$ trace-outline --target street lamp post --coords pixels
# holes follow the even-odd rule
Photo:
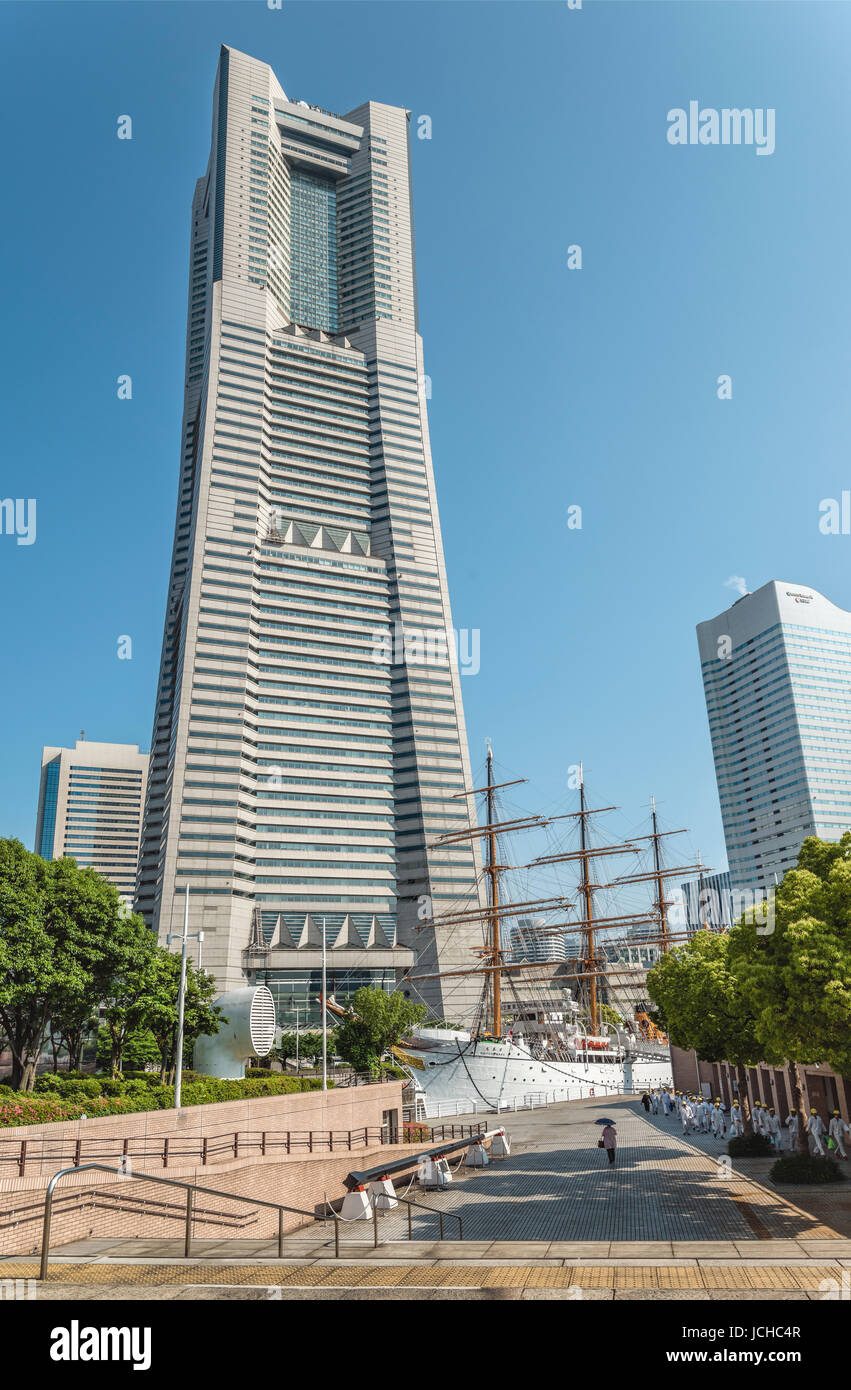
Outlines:
[[[183,929],[181,936],[182,946],[178,1006],[177,1050],[175,1076],[174,1105],[176,1109],[181,1108],[182,1073],[183,1069],[183,1047],[188,939],[197,939],[199,943],[198,969],[201,969],[201,953],[204,936],[203,931],[188,933],[189,899],[189,888],[188,883],[185,890],[185,903]],[[175,939],[175,935],[170,933],[165,937],[168,945]]]

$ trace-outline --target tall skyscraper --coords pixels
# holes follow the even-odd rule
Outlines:
[[[716,930],[731,927],[738,914],[735,909],[728,870],[704,874],[702,880],[697,878],[681,883],[683,925],[689,933],[705,928]],[[745,904],[739,906],[740,913]]]
[[[834,840],[851,827],[851,615],[813,589],[777,581],[739,599],[728,610],[696,627],[732,888],[764,891],[795,864],[802,840],[811,834]]]
[[[128,904],[132,904],[138,861],[143,807],[149,755],[140,753],[138,746],[77,740],[74,749],[43,747],[35,846],[36,853],[46,859],[73,857],[80,867],[92,867],[113,883]]]
[[[471,826],[468,755],[428,436],[422,344],[418,333],[408,111],[371,101],[342,116],[285,95],[269,65],[223,47],[215,85],[211,153],[193,200],[182,444],[178,503],[137,894],[137,907],[162,935],[180,922],[188,886],[192,929],[204,929],[204,962],[223,989],[257,977],[268,981],[284,1017],[298,994],[315,994],[323,930],[339,970],[337,987],[391,978],[471,967],[482,929],[422,927],[431,913],[480,903],[480,861],[472,840],[441,849],[433,843],[442,832]],[[457,976],[404,987],[452,1022],[473,1017],[482,976]]]

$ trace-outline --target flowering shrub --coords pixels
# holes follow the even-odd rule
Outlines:
[[[412,1143],[419,1143],[427,1140],[432,1137],[427,1127],[411,1122],[405,1122],[402,1128],[403,1132],[402,1136],[403,1142]]]
[[[12,1092],[0,1099],[0,1128],[77,1119],[83,1116],[90,1118],[147,1110],[169,1108],[173,1103],[173,1093],[170,1088],[160,1088],[158,1093],[149,1091],[143,1096],[111,1097],[89,1097],[71,1098],[48,1094],[38,1095]]]
[[[121,1095],[91,1095],[74,1092],[69,1085],[64,1094],[43,1090],[40,1094],[18,1093],[0,1088],[0,1128],[104,1116],[171,1108],[174,1104],[174,1087],[143,1084],[137,1085],[129,1081]],[[254,1097],[299,1093],[322,1088],[319,1078],[299,1078],[272,1074],[261,1078],[250,1077],[243,1080],[223,1080],[211,1077],[200,1077],[182,1086],[181,1100],[184,1107]]]

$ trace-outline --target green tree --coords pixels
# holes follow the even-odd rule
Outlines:
[[[97,1028],[97,1007],[91,997],[85,997],[63,1008],[53,1009],[49,1024],[49,1037],[53,1063],[53,1072],[58,1073],[59,1054],[62,1047],[66,1049],[68,1060],[68,1070],[79,1071],[85,1040]]]
[[[616,1029],[624,1027],[624,1018],[617,1010],[608,1004],[603,1002],[598,1005],[598,1012],[600,1021],[608,1024],[612,1027]]]
[[[15,839],[2,839],[0,843],[0,1026],[7,1038],[12,1057],[11,1085],[14,1090],[20,1090],[27,1068],[31,1071],[27,1088],[31,1089],[34,1080],[35,1064],[43,1042],[51,1008],[51,992],[58,986],[53,947],[45,919],[45,864]]]
[[[298,1052],[299,1060],[308,1060],[315,1061],[322,1056],[322,1034],[317,1032],[299,1030],[298,1041]],[[296,1036],[295,1032],[281,1034],[278,1053],[281,1060],[292,1059],[296,1058]],[[327,1049],[329,1057],[336,1049],[336,1038],[337,1030],[329,1030],[327,1036]]]
[[[382,1055],[391,1047],[415,1024],[426,1019],[425,1006],[412,1004],[401,992],[388,993],[380,988],[364,987],[356,991],[347,1008],[345,1018],[335,1035],[335,1047],[338,1054],[351,1064],[356,1071],[368,1071],[375,1075],[379,1074]]]
[[[756,1021],[729,960],[729,936],[704,930],[694,934],[686,944],[664,954],[647,975],[647,989],[656,1006],[658,1018],[674,1045],[685,1050],[695,1050],[702,1060],[717,1062],[727,1060],[736,1067],[740,1102],[746,1131],[750,1129],[750,1114],[745,1067],[763,1060],[782,1060],[775,1052],[771,1054],[756,1031]]]
[[[148,1000],[156,988],[155,978],[156,940],[139,916],[128,916],[120,924],[110,944],[110,957],[108,977],[104,984],[101,1002],[104,1022],[110,1038],[109,1068],[114,1077],[122,1068],[128,1039],[144,1029]]]
[[[156,947],[142,982],[142,1022],[154,1037],[159,1051],[162,1083],[171,1084],[176,1066],[181,956],[164,948]],[[184,1061],[191,1057],[192,1047],[198,1036],[218,1033],[220,1021],[227,1022],[222,1016],[222,1010],[211,1003],[217,992],[214,978],[195,968],[187,961],[184,1019]]]
[[[80,870],[72,858],[45,861],[27,851],[17,839],[0,840],[0,1027],[8,1037],[13,1062],[11,1083],[15,1089],[30,1090],[51,1018],[77,1049],[96,1010],[109,970],[109,944],[127,910],[115,887],[90,868]]]
[[[127,1032],[123,1039],[119,1072],[144,1071],[151,1064],[160,1064],[160,1053],[156,1041],[148,1029],[141,1028]],[[112,1070],[114,1056],[112,1034],[107,1026],[102,1025],[98,1031],[97,1044],[97,1061],[100,1071]]]
[[[743,998],[754,1017],[757,1034],[766,1050],[789,1061],[797,1110],[803,1115],[804,1103],[800,1065],[827,1062],[844,1077],[851,1076],[851,832],[846,832],[838,843],[811,837],[804,841],[796,868],[786,873],[774,896],[773,920],[766,914],[746,913],[729,935],[730,960]],[[798,1146],[806,1153],[806,1140],[801,1128]]]

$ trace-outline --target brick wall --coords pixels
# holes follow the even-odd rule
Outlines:
[[[199,1159],[204,1138],[208,1145],[207,1166],[217,1166],[234,1156],[234,1135],[244,1157],[259,1156],[267,1133],[266,1155],[285,1156],[288,1132],[290,1154],[308,1153],[308,1134],[315,1133],[318,1143],[348,1150],[350,1133],[353,1147],[363,1147],[363,1130],[371,1130],[371,1140],[376,1143],[384,1111],[396,1111],[400,1122],[402,1111],[402,1082],[380,1084],[233,1101],[174,1110],[160,1110],[0,1129],[0,1182],[18,1175],[22,1141],[27,1141],[24,1175],[50,1174],[75,1162],[77,1141],[80,1145],[80,1161],[120,1162],[125,1141],[134,1166],[156,1171]],[[321,1142],[318,1135],[334,1136]]]
[[[132,1173],[163,1172],[164,1140],[169,1139],[168,1176],[312,1211],[327,1192],[330,1201],[342,1195],[342,1180],[349,1169],[373,1166],[382,1160],[411,1152],[416,1146],[376,1146],[384,1111],[402,1111],[402,1082],[236,1101],[169,1111],[154,1111],[0,1130],[0,1154],[15,1161],[0,1163],[0,1254],[28,1253],[40,1245],[44,1193],[51,1174],[71,1164],[66,1153],[80,1140],[82,1161],[117,1163],[124,1140],[128,1141]],[[181,1237],[185,1195],[181,1190],[112,1175],[83,1172],[63,1178],[57,1192],[51,1248],[87,1236]],[[195,1232],[201,1239],[234,1235],[264,1238],[277,1232],[277,1213],[199,1194]],[[307,1140],[294,1140],[290,1156],[270,1139],[265,1158],[259,1152],[262,1132],[270,1136],[306,1136],[310,1131],[326,1151],[307,1153]],[[197,1150],[204,1138],[223,1142],[210,1150],[208,1165],[180,1156],[181,1147]],[[254,1145],[248,1156],[233,1158],[233,1134]],[[27,1141],[26,1171],[19,1177],[17,1160],[22,1139]],[[309,1218],[291,1215],[284,1228],[291,1229]],[[371,1131],[371,1144],[363,1145],[363,1130]],[[338,1152],[328,1152],[329,1134]]]
[[[325,1201],[335,1202],[344,1194],[343,1179],[352,1168],[367,1168],[418,1152],[422,1145],[383,1145],[377,1149],[360,1149],[355,1160],[349,1155],[224,1161],[211,1174],[209,1169],[186,1165],[169,1170],[168,1176],[213,1188],[223,1196],[196,1195],[192,1237],[202,1240],[229,1238],[271,1239],[277,1236],[278,1214],[270,1209],[227,1200],[228,1192],[287,1205],[312,1213]],[[90,1238],[183,1239],[186,1192],[140,1178],[82,1172],[65,1177],[55,1191],[50,1247],[54,1252],[72,1241]],[[40,1249],[47,1174],[0,1182],[0,1255],[31,1254]],[[310,1215],[285,1214],[284,1229],[289,1231],[310,1223]]]
[[[713,1099],[719,1095],[729,1107],[736,1093],[737,1071],[730,1063],[712,1063],[697,1059],[695,1053],[672,1048],[672,1066],[675,1088],[690,1092],[698,1091],[701,1083],[708,1083]],[[838,1108],[845,1119],[851,1120],[851,1082],[824,1066],[817,1068],[800,1063],[799,1070],[803,1086],[805,1109],[816,1108],[824,1119],[828,1119],[833,1108]],[[795,1103],[791,1074],[788,1065],[778,1068],[761,1064],[757,1067],[745,1067],[745,1073],[751,1105],[756,1100],[774,1107],[783,1121]]]

